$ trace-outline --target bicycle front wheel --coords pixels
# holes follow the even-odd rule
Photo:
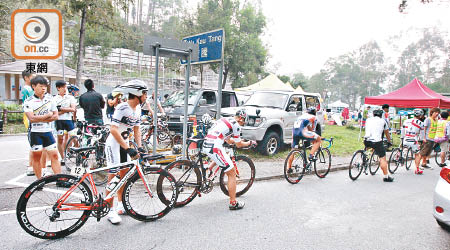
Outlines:
[[[195,166],[193,162],[185,160],[180,160],[172,163],[168,165],[165,169],[168,172],[175,178],[176,182],[176,186],[178,194],[177,202],[175,203],[175,207],[181,207],[186,205],[192,201],[197,195],[200,192],[200,188],[202,183],[202,177],[199,168]],[[168,197],[164,197],[164,202],[168,202]]]
[[[72,136],[68,141],[66,145],[64,150],[64,154],[63,159],[65,164],[66,170],[70,172],[73,166],[76,166],[76,159],[78,154],[74,152],[71,149],[71,147],[78,147],[80,146],[80,142],[77,136]]]
[[[159,168],[146,168],[143,173],[143,177],[147,183],[147,187],[140,175],[136,173],[126,182],[122,196],[123,205],[128,215],[137,220],[144,221],[153,221],[161,218],[168,214],[174,206],[177,198],[177,193],[175,185],[175,178],[166,171]],[[166,198],[169,202],[164,202]]]
[[[394,148],[392,151],[388,164],[389,168],[388,168],[390,173],[393,174],[395,173],[402,161],[402,150],[401,152],[400,148]]]
[[[373,152],[372,152],[369,164],[369,170],[371,174],[371,175],[375,175],[378,170],[380,167],[380,159],[378,155]]]
[[[365,158],[366,157],[364,151],[362,150],[358,150],[353,154],[349,167],[349,176],[353,181],[357,179],[360,175],[366,163]]]
[[[76,209],[82,206],[87,207],[93,203],[93,198],[92,193],[87,183],[81,182],[66,199],[61,207],[66,209],[75,208],[72,210],[61,210],[56,208],[57,202],[71,187],[77,183],[79,178],[70,175],[62,174],[48,176],[36,181],[26,188],[20,197],[17,204],[16,213],[19,224],[26,232],[35,237],[43,239],[55,239],[64,237],[76,231],[86,222],[92,210],[82,210]]]
[[[415,157],[413,153],[412,148],[408,148],[406,156],[406,163],[405,165],[407,170],[408,170],[412,167],[411,166],[415,160]]]
[[[255,179],[255,168],[254,164],[251,159],[247,157],[242,155],[237,155],[239,156],[235,156],[236,170],[236,198],[246,193],[252,185]],[[229,196],[228,187],[228,177],[224,171],[221,171],[220,176],[220,187],[222,191],[225,195]]]
[[[331,155],[330,151],[326,148],[320,148],[317,152],[315,158],[316,156],[316,160],[314,166],[316,175],[320,178],[324,178],[329,173],[331,166]]]
[[[303,177],[306,169],[305,167],[307,163],[304,155],[303,150],[297,149],[293,149],[288,155],[285,161],[284,166],[284,176],[287,181],[292,184],[297,184]],[[291,164],[289,164],[289,159],[292,158]]]

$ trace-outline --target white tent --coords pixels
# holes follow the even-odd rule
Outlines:
[[[280,80],[277,76],[273,74],[269,74],[267,77],[256,83],[242,88],[236,89],[234,90],[243,91],[249,91],[268,90],[276,90],[293,91],[293,87],[289,86]]]
[[[345,103],[344,103],[339,100],[337,101],[332,103],[328,105],[331,108],[345,108],[347,107],[348,109],[349,105]]]

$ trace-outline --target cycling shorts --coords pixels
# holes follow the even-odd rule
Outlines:
[[[210,158],[219,166],[223,169],[224,172],[228,172],[234,168],[234,165],[230,157],[225,151],[223,145],[223,143],[206,140],[203,144],[202,151],[204,153]]]
[[[52,132],[30,132],[29,131],[28,136],[29,143],[31,147],[31,151],[40,151],[44,148],[49,151],[57,149],[57,147]]]
[[[64,132],[67,131],[70,136],[72,136],[76,135],[76,129],[72,120],[57,120],[55,121],[56,125],[57,135],[64,135]]]
[[[293,131],[293,141],[291,147],[293,148],[299,144],[300,140],[306,140],[310,142],[315,141],[319,136],[319,135],[312,131],[310,131],[306,129],[298,128],[294,128]]]
[[[375,142],[364,140],[364,144],[366,148],[370,148],[374,149],[376,155],[377,155],[381,158],[385,156],[386,156],[386,151],[382,141],[376,142]]]
[[[132,160],[130,159],[125,149],[121,147],[119,143],[115,141],[115,139],[108,137],[108,138],[105,144],[105,151],[107,166],[109,167]],[[116,173],[119,171],[119,167],[115,168],[113,168],[109,169],[109,173]]]
[[[405,147],[411,148],[412,152],[415,154],[416,154],[420,151],[419,144],[417,141],[409,141],[405,140],[403,143]]]

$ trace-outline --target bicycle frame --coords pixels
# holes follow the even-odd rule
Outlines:
[[[95,199],[98,199],[99,195],[97,188],[93,179],[92,173],[103,171],[118,167],[121,169],[130,168],[124,176],[119,182],[110,192],[105,198],[106,203],[112,200],[113,196],[134,173],[136,169],[138,173],[145,186],[148,193],[151,198],[154,196],[150,189],[148,181],[143,173],[143,167],[141,166],[142,160],[136,160],[127,162],[118,164],[113,166],[105,167],[93,170],[83,168],[86,172],[77,183],[70,188],[66,193],[58,199],[55,206],[61,211],[74,210],[92,210],[94,205],[94,204],[88,206],[80,204],[69,203],[65,203],[65,202],[75,189],[87,178],[89,182]],[[130,169],[131,163],[133,165]],[[61,207],[63,206],[69,206],[67,207]]]

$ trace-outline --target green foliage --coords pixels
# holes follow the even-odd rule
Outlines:
[[[289,82],[290,81],[290,77],[285,75],[279,75],[278,78],[285,83]]]

